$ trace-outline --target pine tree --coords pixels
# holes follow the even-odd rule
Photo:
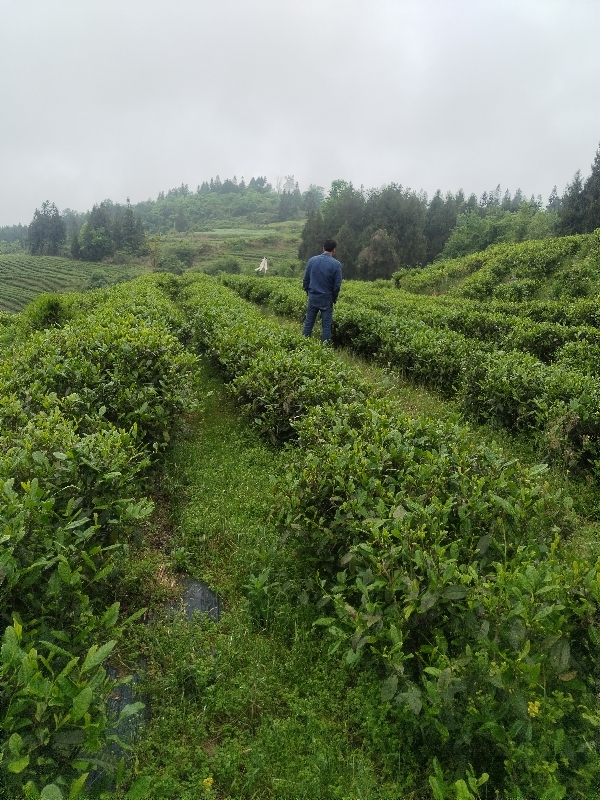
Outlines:
[[[123,217],[122,234],[122,246],[125,251],[130,254],[135,255],[139,253],[143,245],[144,237],[142,228],[142,237],[140,241],[140,232],[138,222],[135,218],[133,210],[129,203],[125,209]]]
[[[298,259],[305,261],[309,258],[322,252],[322,248],[324,240],[324,221],[320,211],[312,211],[309,214],[306,222],[301,234],[301,243],[298,252]]]
[[[547,201],[546,210],[551,211],[560,211],[561,204],[561,200],[558,194],[556,185],[555,184]]]
[[[584,232],[590,233],[600,227],[600,146],[595,155],[591,173],[585,182],[583,189],[584,217]]]
[[[36,209],[28,231],[28,237],[31,253],[35,255],[57,255],[66,240],[66,225],[55,204],[45,200],[40,209]]]
[[[111,220],[106,203],[94,205],[88,219],[84,224],[79,235],[80,254],[82,259],[88,261],[100,261],[112,255],[114,251]]]
[[[559,233],[562,235],[569,235],[583,233],[585,230],[586,206],[584,197],[583,184],[579,169],[575,174],[573,180],[567,187],[561,201],[561,209],[559,213]]]

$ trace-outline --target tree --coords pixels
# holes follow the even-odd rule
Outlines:
[[[79,234],[79,245],[81,259],[88,261],[100,261],[112,255],[114,251],[111,221],[106,202],[99,205],[94,205],[88,219],[83,225]]]
[[[294,181],[294,175],[289,175],[285,177],[285,182],[280,197],[278,216],[279,221],[284,221],[297,218],[302,202],[302,197],[298,187],[298,183]]]
[[[426,256],[427,242],[424,234],[426,213],[426,197],[417,195],[414,191],[396,184],[391,184],[376,192],[371,192],[367,203],[366,214],[369,230],[384,229],[394,240],[394,246],[402,265],[415,266],[424,263]]]
[[[393,240],[384,229],[378,229],[372,236],[368,246],[361,251],[358,257],[358,277],[364,280],[389,279],[399,266],[399,259],[394,247]]]
[[[81,260],[81,249],[79,237],[80,232],[76,229],[74,229],[70,241],[70,252],[73,259],[77,260]]]
[[[66,240],[66,225],[55,204],[45,200],[40,209],[35,210],[33,219],[29,226],[28,235],[31,253],[35,255],[57,255]]]
[[[445,199],[441,197],[441,192],[438,190],[428,206],[425,220],[424,233],[427,242],[426,257],[426,263],[431,263],[442,250],[456,224],[458,213],[458,204],[456,198],[448,191]],[[464,196],[461,197],[464,203]]]
[[[590,176],[586,179],[583,190],[583,199],[585,208],[584,213],[584,232],[590,233],[600,227],[600,146],[596,152]]]
[[[119,204],[117,204],[114,211],[112,223],[112,237],[114,250],[123,250],[123,235],[124,213],[123,207]]]
[[[183,206],[180,205],[175,219],[174,226],[176,231],[180,232],[184,232],[188,230],[188,223]]]
[[[561,235],[567,235],[583,233],[585,229],[586,217],[586,205],[584,195],[582,177],[579,169],[575,174],[572,182],[566,188],[561,201],[561,208],[559,214],[559,231]]]
[[[554,185],[546,206],[546,210],[551,211],[560,211],[561,205],[561,200],[558,194],[556,185]]]
[[[457,258],[472,253],[484,250],[492,244],[502,241],[506,226],[501,223],[506,218],[510,219],[512,213],[504,212],[499,208],[482,217],[476,209],[468,211],[458,216],[456,225],[445,244],[441,255],[443,259]]]
[[[356,232],[347,222],[340,229],[335,237],[337,245],[336,257],[342,264],[345,278],[350,279],[357,277],[357,266],[358,256],[363,246],[365,234]]]
[[[141,220],[135,218],[133,210],[129,201],[123,213],[122,234],[122,249],[126,252],[132,255],[137,255],[144,251],[145,247],[145,232]]]
[[[322,248],[325,237],[324,234],[324,222],[320,211],[311,211],[309,214],[301,234],[301,243],[298,252],[298,258],[303,261],[307,261],[309,258],[322,252]]]
[[[324,223],[324,237],[333,238],[338,242],[338,256],[341,252],[340,259],[344,266],[344,274],[349,277],[355,273],[357,256],[366,241],[361,242],[356,247],[356,241],[364,231],[368,224],[365,214],[366,201],[362,190],[356,190],[351,183],[341,180],[332,182],[329,194],[321,207]]]
[[[323,187],[312,184],[307,188],[309,189],[302,194],[302,210],[308,214],[312,211],[315,211],[319,210],[324,199],[325,195],[325,191]]]

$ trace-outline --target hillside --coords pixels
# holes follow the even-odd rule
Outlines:
[[[131,279],[143,273],[145,268],[138,265],[113,265],[76,261],[60,257],[20,255],[0,255],[0,311],[18,312],[42,292],[59,292],[80,291]]]
[[[132,264],[96,263],[51,256],[36,256],[20,254],[0,255],[0,311],[18,312],[41,293],[50,292],[62,293],[97,288],[132,279],[146,272],[153,271],[180,273],[189,269],[198,272],[237,272],[253,274],[264,256],[268,259],[269,275],[291,276],[298,273],[301,268],[297,255],[303,221],[297,220],[264,224],[247,224],[243,227],[229,227],[226,220],[220,219],[211,230],[180,233],[172,231],[167,234],[156,235],[149,240],[149,252],[144,259],[138,258]]]
[[[455,259],[437,262],[421,269],[399,271],[393,276],[397,287],[416,294],[449,294],[470,299],[485,300],[521,301],[535,299],[579,298],[597,294],[600,290],[600,229],[594,233],[510,244],[495,245],[482,252]]]

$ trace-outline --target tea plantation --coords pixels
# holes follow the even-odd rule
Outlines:
[[[0,362],[0,494],[2,529],[0,568],[3,617],[0,786],[7,797],[298,798],[435,798],[594,798],[600,784],[598,682],[600,632],[600,501],[596,489],[600,460],[600,342],[595,298],[524,301],[427,294],[400,275],[397,288],[346,282],[336,308],[333,350],[298,334],[306,300],[296,279],[160,274],[81,294],[43,295],[13,318],[1,317],[10,356]],[[222,596],[226,610],[219,622],[176,612],[184,574],[204,581]],[[121,710],[121,720],[143,720],[134,741],[120,743],[106,700],[134,675],[139,696]],[[407,407],[409,393],[426,395],[437,416]],[[557,240],[557,262],[576,251],[584,258],[578,241]]]
[[[57,292],[80,291],[129,279],[143,273],[144,269],[139,266],[123,266],[92,263],[51,256],[18,255],[0,255],[0,311],[18,312],[41,292]]]

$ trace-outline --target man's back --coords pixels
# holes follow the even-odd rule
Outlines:
[[[309,301],[316,305],[330,305],[336,302],[342,282],[341,264],[328,251],[309,259],[305,271],[303,281],[303,287],[309,296]]]

